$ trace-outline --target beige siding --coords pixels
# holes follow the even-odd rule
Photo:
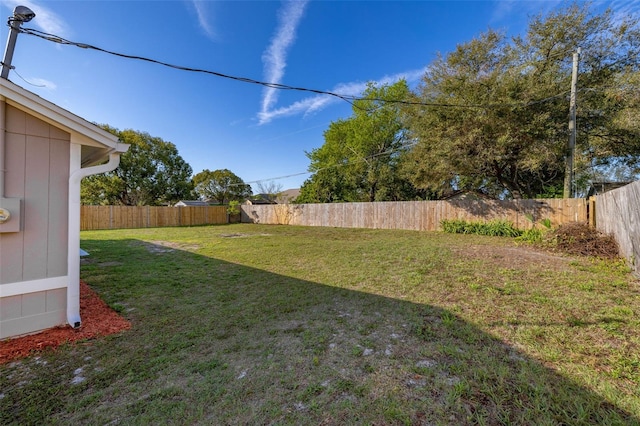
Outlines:
[[[26,154],[26,136],[21,134],[7,133],[5,143],[5,164],[7,171],[5,174],[5,197],[12,197],[24,199],[24,177],[23,179]],[[24,245],[24,233],[21,232],[17,233],[0,233],[0,284],[22,281]],[[21,212],[22,218],[21,222],[24,226],[24,203],[23,201]]]
[[[22,281],[46,278],[47,252],[47,237],[49,224],[48,217],[49,150],[49,140],[39,137],[27,136],[26,145],[26,161],[24,173],[24,204],[25,218],[23,231],[24,241],[24,258],[22,276]]]
[[[11,106],[6,107],[6,151],[5,198],[22,198],[22,232],[14,233],[0,233],[0,284],[33,280],[67,275],[68,190],[70,135]]]
[[[46,329],[56,325],[64,324],[66,321],[66,288],[58,289],[0,298],[0,339],[34,332]]]
[[[68,214],[68,188],[70,152],[70,135],[11,106],[6,106],[5,158],[5,198],[21,198],[21,232],[0,233],[0,285],[67,276]],[[66,288],[60,288],[0,298],[0,338],[33,332],[66,323]]]
[[[69,141],[51,138],[50,143],[50,174],[48,200],[49,213],[48,217],[49,223],[47,241],[47,277],[62,276],[67,275],[68,216],[69,173],[59,173],[55,171],[69,171]]]

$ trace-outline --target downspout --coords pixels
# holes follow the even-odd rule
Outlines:
[[[119,165],[121,152],[116,152],[114,148],[109,154],[109,161],[101,165],[77,169],[69,176],[69,194],[68,231],[68,277],[69,279],[67,291],[67,321],[72,327],[77,328],[81,326],[80,309],[80,231],[80,185],[82,178],[96,174],[105,173],[113,170]],[[71,164],[80,164],[80,156],[81,146],[76,144],[71,144]]]

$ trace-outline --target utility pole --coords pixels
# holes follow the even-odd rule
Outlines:
[[[35,13],[25,6],[17,6],[14,10],[13,17],[9,17],[10,27],[10,31],[2,63],[2,69],[0,74],[0,78],[8,79],[9,72],[12,67],[11,65],[16,42],[20,27],[23,22],[28,22],[35,17]]]
[[[575,155],[576,133],[576,98],[578,71],[578,63],[581,50],[579,47],[573,55],[572,77],[571,84],[570,106],[569,113],[570,117],[569,122],[569,135],[565,174],[564,185],[564,193],[563,198],[573,198],[575,195],[575,188],[574,163]]]

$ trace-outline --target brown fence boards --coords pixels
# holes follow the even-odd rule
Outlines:
[[[577,199],[499,200],[470,200],[385,202],[365,203],[348,203],[285,205],[242,205],[242,222],[270,224],[284,224],[314,226],[385,229],[404,229],[430,231],[439,229],[441,221],[447,219],[461,219],[469,221],[486,221],[496,219],[508,220],[520,229],[528,229],[545,219],[549,219],[553,226],[569,222],[587,222],[587,200]]]
[[[640,275],[640,266],[638,261],[640,254],[640,180],[617,189],[596,196],[596,211],[595,220],[597,229],[605,233],[613,235],[618,243],[621,255],[627,259],[637,275]]]
[[[81,210],[81,230],[118,229],[182,226],[191,226],[211,224],[222,224],[227,223],[226,206],[165,207],[147,206],[94,206],[82,205]]]
[[[542,219],[549,219],[553,226],[574,221],[587,222],[587,199],[541,199],[537,200],[465,200],[378,202],[287,205],[242,205],[242,222],[314,226],[384,229],[403,229],[427,231],[438,230],[443,219],[462,219],[470,221],[486,221],[494,219],[510,220],[515,226],[524,229],[534,226],[532,220],[539,223]],[[226,206],[192,207],[107,206],[81,206],[81,230],[187,226],[227,223]]]

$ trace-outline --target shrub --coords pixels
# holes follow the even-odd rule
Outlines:
[[[453,220],[445,220],[441,221],[441,225],[444,232],[450,233],[473,234],[492,236],[517,237],[521,235],[522,231],[514,227],[511,222],[504,220],[494,220],[487,222],[472,222],[455,219]]]

